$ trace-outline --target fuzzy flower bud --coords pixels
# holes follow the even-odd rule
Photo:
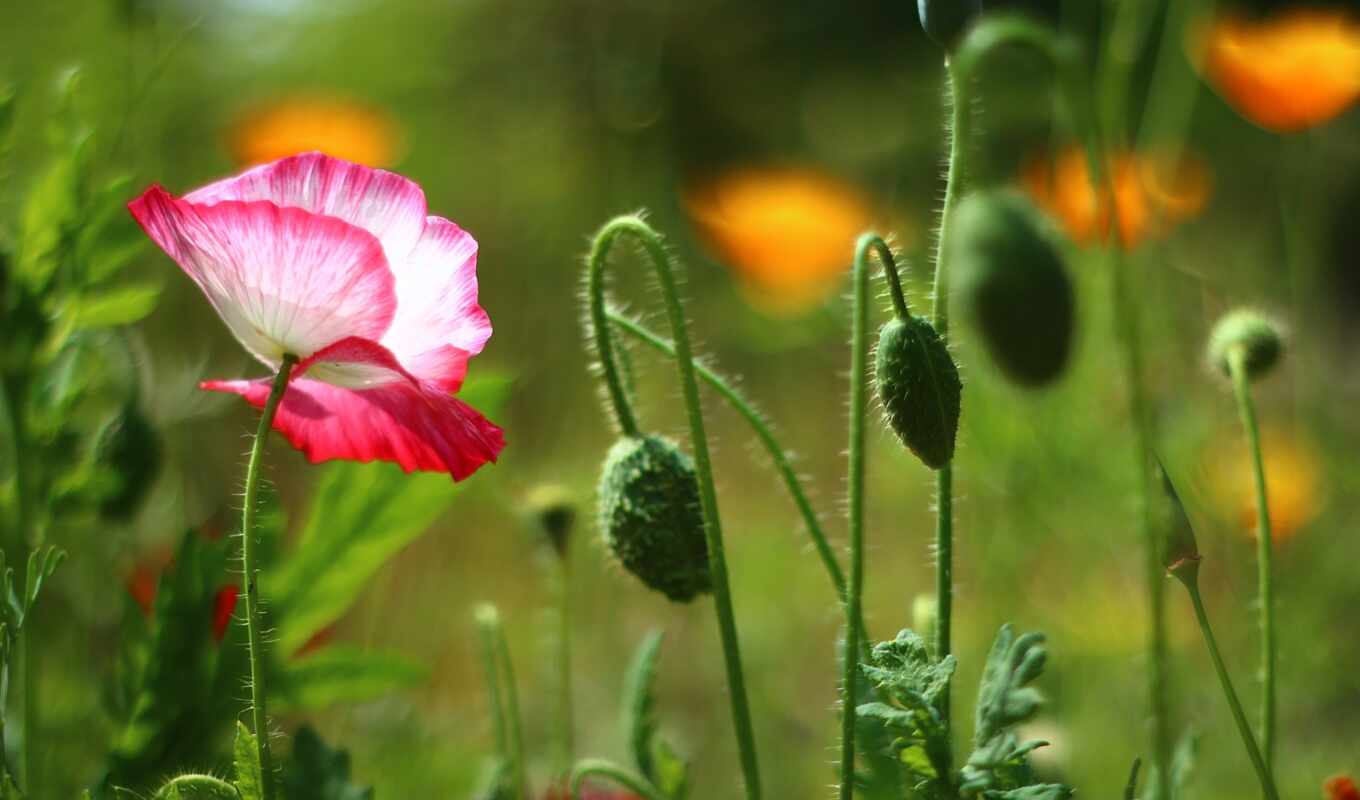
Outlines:
[[[917,0],[919,17],[923,28],[929,37],[942,47],[948,50],[952,49],[980,9],[980,0]]]
[[[678,602],[688,602],[699,594],[711,591],[707,547],[697,477],[692,460],[668,439],[650,436],[623,438],[612,447],[605,461],[599,486],[599,522],[606,543],[622,565],[651,588]]]
[[[1074,293],[1055,242],[1026,198],[1010,191],[989,191],[972,194],[961,202],[950,223],[949,259],[959,296],[978,327],[988,351],[1006,375],[1021,385],[1039,386],[1054,380],[1064,368],[1071,346],[1074,323]]]
[[[952,459],[959,422],[962,386],[957,368],[944,342],[929,321],[909,314],[906,319],[894,318],[882,327],[875,357],[876,384],[888,424],[904,444],[928,466],[934,469],[941,469]]]
[[[1254,381],[1266,375],[1277,363],[1283,351],[1283,338],[1277,325],[1258,312],[1248,309],[1238,309],[1227,314],[1219,320],[1210,336],[1208,347],[1208,357],[1211,364],[1225,375],[1231,377],[1230,361],[1235,352],[1241,351],[1247,376]]]

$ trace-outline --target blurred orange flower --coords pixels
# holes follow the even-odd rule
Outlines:
[[[1341,10],[1295,8],[1259,20],[1231,14],[1218,15],[1192,32],[1190,47],[1206,79],[1243,117],[1264,128],[1279,133],[1299,131],[1327,122],[1345,111],[1360,95],[1360,17]]]
[[[1200,160],[1184,157],[1173,163],[1159,157],[1123,151],[1110,155],[1107,166],[1113,184],[1118,220],[1118,236],[1121,246],[1131,249],[1147,239],[1167,233],[1173,225],[1198,215],[1206,205],[1211,191],[1211,179],[1207,168]],[[1036,203],[1060,222],[1070,237],[1080,245],[1089,245],[1104,241],[1109,229],[1109,210],[1101,208],[1099,197],[1091,185],[1086,156],[1082,148],[1067,147],[1051,160],[1045,157],[1030,158],[1021,169],[1021,183]]]
[[[1351,777],[1347,775],[1337,775],[1326,780],[1323,784],[1323,797],[1327,800],[1360,800],[1360,791]]]
[[[1262,456],[1266,475],[1267,499],[1271,521],[1273,542],[1280,543],[1290,539],[1315,518],[1323,502],[1323,488],[1319,464],[1313,450],[1298,438],[1277,430],[1265,430],[1262,435]],[[1246,444],[1239,438],[1213,446],[1206,455],[1206,463],[1211,479],[1211,489],[1224,513],[1244,535],[1255,538],[1257,517],[1252,459]]]
[[[740,168],[690,186],[684,193],[683,202],[701,236],[716,255],[736,271],[751,301],[770,312],[796,314],[818,304],[837,289],[852,260],[855,238],[870,226],[872,216],[868,199],[853,185],[814,169],[794,167]]]
[[[266,163],[303,152],[320,151],[328,155],[373,167],[389,166],[395,162],[401,149],[400,134],[395,122],[379,109],[351,101],[312,97],[301,97],[282,100],[259,107],[243,116],[231,129],[228,136],[228,146],[235,161],[242,166]]]

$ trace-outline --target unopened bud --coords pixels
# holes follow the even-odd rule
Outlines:
[[[568,550],[570,534],[574,524],[577,510],[572,495],[564,487],[552,484],[540,486],[531,491],[526,500],[528,510],[534,522],[546,537],[559,557],[564,556]]]
[[[1169,573],[1188,586],[1197,580],[1200,557],[1193,528],[1178,493],[1162,465],[1158,462],[1155,469],[1164,493],[1163,512],[1159,521],[1162,532],[1162,562]]]
[[[1225,375],[1231,377],[1231,359],[1239,352],[1248,378],[1255,380],[1265,376],[1278,362],[1283,350],[1283,338],[1277,325],[1268,318],[1256,311],[1248,309],[1239,309],[1228,313],[1218,321],[1210,337],[1208,347],[1208,358],[1213,366]]]
[[[906,319],[895,318],[883,326],[876,351],[876,383],[889,425],[903,443],[929,467],[940,470],[952,459],[959,422],[962,385],[957,368],[944,342],[929,321],[909,314]]]

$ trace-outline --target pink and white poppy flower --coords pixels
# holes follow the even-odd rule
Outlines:
[[[314,463],[332,459],[393,461],[406,470],[443,471],[460,481],[497,456],[505,444],[502,430],[454,396],[463,382],[469,359],[481,351],[492,330],[487,313],[478,305],[475,239],[449,220],[428,214],[424,193],[418,185],[402,176],[315,153],[283,158],[176,198],[156,184],[128,206],[149,236],[192,278],[241,344],[261,362],[277,372],[286,354],[298,356],[273,426]],[[203,381],[203,389],[239,394],[258,409],[266,403],[271,379]]]

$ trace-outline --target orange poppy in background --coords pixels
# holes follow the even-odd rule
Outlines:
[[[1191,33],[1190,48],[1206,79],[1239,114],[1261,127],[1277,133],[1296,132],[1324,123],[1340,115],[1360,97],[1360,17],[1346,11],[1300,8],[1257,19],[1231,14],[1218,15]]]
[[[780,314],[797,314],[819,304],[836,291],[852,260],[856,238],[870,226],[872,215],[870,203],[856,186],[815,169],[795,167],[740,168],[690,186],[684,193],[684,204],[701,237],[718,258],[735,271],[749,299],[761,309]]]
[[[1261,441],[1273,542],[1280,543],[1292,538],[1316,517],[1324,501],[1321,470],[1314,450],[1299,438],[1278,430],[1263,431]],[[1253,462],[1249,451],[1240,437],[1214,446],[1205,456],[1212,491],[1222,512],[1244,536],[1255,538],[1258,518],[1256,506]]]
[[[1109,156],[1107,166],[1113,185],[1118,218],[1118,237],[1122,248],[1131,249],[1146,240],[1166,234],[1176,224],[1198,215],[1208,203],[1212,183],[1208,169],[1200,160],[1184,157],[1173,163],[1155,156],[1123,151]],[[1109,230],[1109,210],[1102,207],[1099,196],[1092,187],[1085,152],[1079,147],[1067,147],[1051,160],[1046,157],[1032,158],[1021,169],[1021,182],[1036,204],[1061,223],[1068,235],[1080,245],[1097,244],[1105,239]]]
[[[328,155],[372,167],[390,166],[398,159],[401,149],[401,135],[396,123],[378,108],[347,100],[313,97],[301,97],[281,100],[254,109],[239,119],[228,134],[228,146],[235,161],[242,166],[262,164],[300,153],[318,151]]]

